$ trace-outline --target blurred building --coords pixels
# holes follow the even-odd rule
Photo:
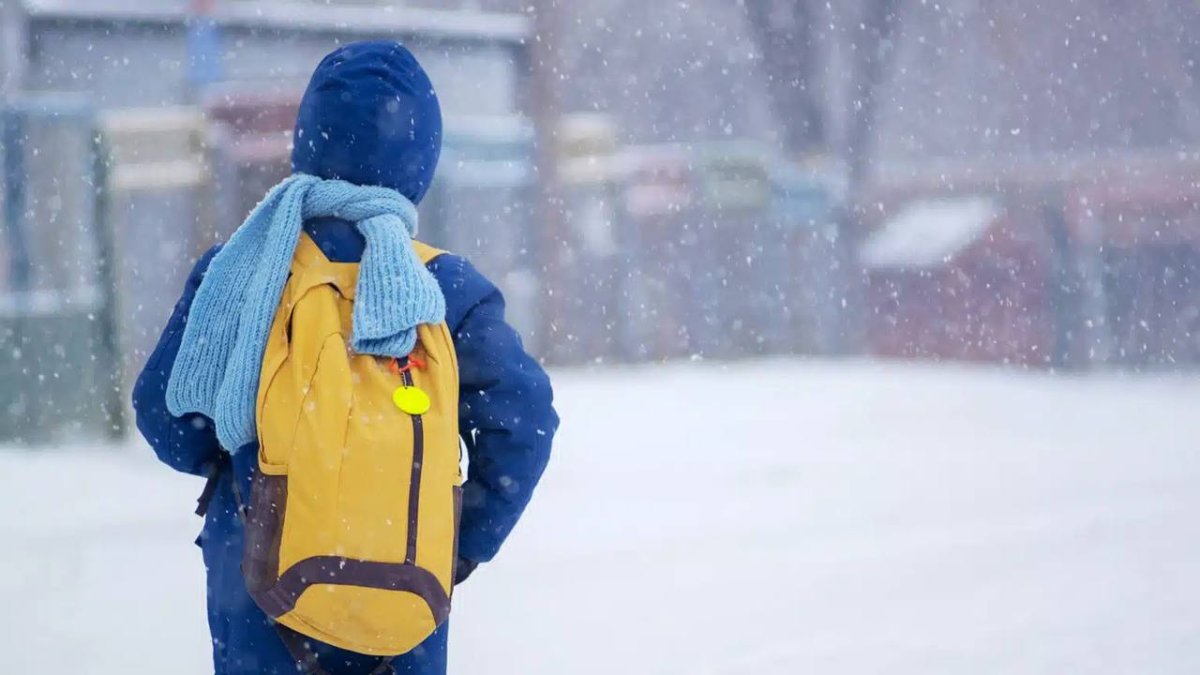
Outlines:
[[[380,38],[401,39],[415,52],[438,85],[443,104],[450,114],[507,114],[520,110],[517,92],[523,40],[531,28],[525,16],[486,12],[464,2],[425,8],[373,3],[332,3],[289,0],[22,0],[10,21],[19,21],[24,48],[20,60],[5,66],[19,71],[23,91],[87,92],[98,107],[164,106],[196,101],[213,87],[231,86],[262,94],[291,93],[302,87],[316,62],[336,44],[357,39]],[[216,27],[217,34],[209,38],[195,37],[207,22]]]
[[[1194,153],[1127,153],[1111,157],[1086,154],[1007,161],[999,159],[884,164],[869,198],[868,225],[873,231],[859,253],[871,290],[863,309],[873,351],[892,355],[969,358],[1083,368],[1107,364],[1125,367],[1194,367],[1200,360],[1200,156]],[[971,298],[957,313],[971,313],[979,326],[1005,321],[1010,325],[1013,344],[988,354],[976,344],[945,342],[943,348],[929,349],[930,337],[946,329],[943,305]],[[947,250],[944,259],[921,264],[888,264],[879,254],[884,244],[914,251],[941,241],[959,241],[967,248]],[[944,209],[939,205],[969,203],[980,194],[996,200],[1001,218],[988,229],[966,209]],[[1015,330],[1023,326],[1050,326],[1052,339],[1032,339],[1040,330]],[[1018,358],[1010,349],[1024,354],[1036,343],[1039,358]],[[992,335],[1004,333],[993,325]]]
[[[1091,266],[1095,278],[1094,313],[1103,330],[1097,343],[1108,362],[1128,367],[1177,368],[1186,364],[1200,364],[1200,165],[1162,162],[1150,169],[1125,176],[1110,175],[1074,186],[1067,195],[1064,221],[1084,251],[1093,252]]]
[[[1053,357],[1055,335],[1050,293],[1052,246],[1039,221],[1007,212],[995,197],[984,195],[970,197],[918,200],[905,204],[895,216],[886,220],[864,243],[860,256],[869,278],[867,325],[868,347],[873,354],[890,357],[982,361],[1039,366],[1048,365]]]

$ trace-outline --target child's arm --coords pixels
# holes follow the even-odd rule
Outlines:
[[[180,417],[171,416],[166,404],[166,387],[182,340],[183,332],[194,296],[213,256],[220,247],[214,247],[197,262],[185,285],[184,292],[147,363],[137,380],[132,394],[137,427],[161,460],[176,470],[197,475],[207,475],[210,466],[219,458],[220,447],[211,420],[202,415],[193,413]]]
[[[468,479],[464,485],[459,554],[469,564],[490,561],[516,524],[548,462],[552,440],[560,421],[552,405],[552,390],[547,374],[525,350],[517,333],[504,319],[504,300],[499,290],[462,258],[446,254],[429,265],[447,295],[448,321],[453,331],[460,372],[460,430],[467,447],[469,462]]]

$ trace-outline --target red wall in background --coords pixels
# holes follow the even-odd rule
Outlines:
[[[868,271],[867,338],[868,350],[875,355],[900,358],[949,359],[1045,366],[1052,355],[1055,333],[1048,289],[1049,257],[1044,238],[1036,229],[1026,229],[1018,236],[1015,225],[1001,217],[980,238],[944,265],[920,269],[885,269]]]

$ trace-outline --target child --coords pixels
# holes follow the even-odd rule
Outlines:
[[[283,508],[281,498],[263,498],[259,482],[267,453],[262,413],[274,405],[263,354],[276,349],[269,340],[301,341],[304,324],[297,313],[280,328],[281,297],[294,291],[301,252],[336,270],[339,263],[358,263],[357,291],[329,280],[321,292],[338,304],[353,298],[353,334],[321,360],[336,359],[348,368],[371,370],[372,378],[406,377],[395,393],[416,392],[417,399],[394,399],[404,415],[388,407],[388,419],[412,419],[413,440],[430,397],[412,385],[412,374],[431,380],[417,354],[444,321],[457,363],[457,429],[451,425],[453,463],[457,467],[459,434],[469,457],[469,472],[461,491],[461,516],[454,554],[447,551],[441,586],[429,591],[449,604],[448,579],[460,584],[479,564],[492,559],[522,513],[547,462],[557,423],[549,380],[505,320],[501,292],[464,259],[411,242],[417,204],[429,188],[441,148],[441,113],[431,82],[413,56],[400,44],[381,41],[349,44],[328,55],[316,69],[301,104],[294,134],[293,176],[272,191],[228,242],[207,252],[196,264],[173,314],[133,390],[137,427],[162,461],[179,471],[211,477],[200,502],[206,519],[199,540],[207,570],[209,622],[216,674],[313,673],[446,673],[447,623],[443,620],[413,649],[389,659],[385,647],[368,653],[337,647],[267,616],[268,596],[248,589],[242,561],[258,543],[246,543],[264,518]],[[309,442],[321,453],[320,428],[294,433],[296,447]],[[409,439],[408,423],[390,426],[386,439]],[[343,399],[371,396],[365,383],[348,386]],[[421,456],[412,454],[413,485],[421,485]],[[407,472],[396,476],[396,490],[411,494]],[[288,414],[337,414],[324,399],[321,410]],[[410,555],[405,564],[411,572],[425,557]],[[360,401],[382,412],[388,402]],[[369,546],[390,544],[376,536],[364,542]],[[426,433],[438,422],[425,412]],[[379,588],[400,588],[391,576]],[[287,347],[279,358],[301,358]],[[270,452],[293,452],[286,442]],[[275,608],[271,616],[286,616],[287,607]],[[420,452],[407,440],[403,452]]]

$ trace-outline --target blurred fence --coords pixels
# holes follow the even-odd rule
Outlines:
[[[1157,160],[1147,167],[1131,162],[1126,164],[1127,174],[1118,179],[1108,177],[1081,181],[1067,192],[1064,224],[1075,242],[1077,275],[1085,289],[1086,304],[1081,312],[1087,325],[1094,326],[1090,342],[1073,341],[1072,349],[1080,360],[1098,353],[1106,362],[1127,367],[1178,367],[1185,364],[1200,364],[1200,157],[1188,161]]]
[[[85,100],[68,97],[45,97],[6,104],[0,111],[0,151],[3,155],[0,266],[0,412],[0,440],[39,442],[61,435],[119,435],[122,431],[121,373],[116,324],[113,244],[105,219],[104,161],[98,142],[95,112]]]
[[[561,216],[549,234],[536,219],[532,129],[518,115],[448,119],[439,177],[422,207],[422,238],[468,257],[506,293],[509,316],[539,356],[558,364],[836,351],[845,298],[863,298],[868,352],[912,358],[951,358],[1076,367],[1099,363],[1172,367],[1200,361],[1200,163],[1177,161],[1039,174],[1030,169],[988,174],[971,167],[949,184],[943,173],[891,182],[874,195],[862,276],[839,267],[840,176],[790,162],[754,142],[728,142],[621,147],[616,130],[603,118],[570,118],[560,134]],[[45,96],[0,107],[0,386],[0,439],[47,440],[69,434],[121,433],[129,383],[156,340],[196,256],[227,236],[271,185],[286,175],[295,99],[226,97],[204,106],[96,112],[84,99]],[[998,205],[982,217],[956,218],[953,201],[967,195]],[[869,285],[865,293],[849,292],[860,277]]]
[[[866,305],[869,353],[910,358],[959,359],[1075,369],[1104,366],[1175,369],[1200,365],[1200,157],[1194,153],[1132,154],[1113,157],[1064,157],[1008,162],[933,163],[884,171],[870,199],[869,225],[873,231],[861,250],[871,290]],[[982,214],[963,206],[975,202],[991,204]]]
[[[421,236],[431,243],[466,257],[505,292],[510,322],[526,336],[535,336],[531,346],[539,350],[547,344],[538,330],[542,311],[533,210],[534,178],[532,155],[533,132],[525,119],[513,116],[449,119],[444,135],[442,155],[433,188],[421,205]]]
[[[836,240],[832,209],[838,199],[835,176],[803,169],[752,143],[728,142],[619,148],[602,140],[586,141],[566,132],[569,148],[561,171],[564,199],[562,243],[565,255],[558,268],[563,278],[550,282],[555,293],[563,293],[553,320],[556,330],[546,356],[561,363],[603,358],[632,361],[688,357],[729,358],[772,353],[823,353],[830,348],[838,283],[830,254]],[[603,139],[603,128],[591,131]]]
[[[153,348],[197,254],[211,227],[213,196],[208,152],[207,119],[194,108],[172,107],[167,108],[115,110],[101,113],[98,122],[107,173],[103,191],[107,209],[101,216],[111,230],[116,253],[117,322],[121,328],[120,339],[125,382],[132,380],[133,371]]]
[[[536,219],[532,129],[518,115],[448,119],[438,180],[422,207],[422,238],[469,258],[505,291],[510,318],[535,352],[552,363],[739,357],[775,353],[826,353],[834,349],[847,280],[837,263],[838,174],[797,165],[752,142],[730,142],[621,147],[615,129],[602,118],[568,120],[561,136],[561,214],[554,233],[545,233]],[[82,101],[50,98],[4,108],[3,248],[0,252],[0,338],[7,353],[0,436],[27,438],[61,430],[120,429],[129,383],[152,347],[195,258],[214,242],[225,239],[270,186],[288,173],[289,131],[296,100],[286,97],[223,96],[201,106],[95,112]]]

